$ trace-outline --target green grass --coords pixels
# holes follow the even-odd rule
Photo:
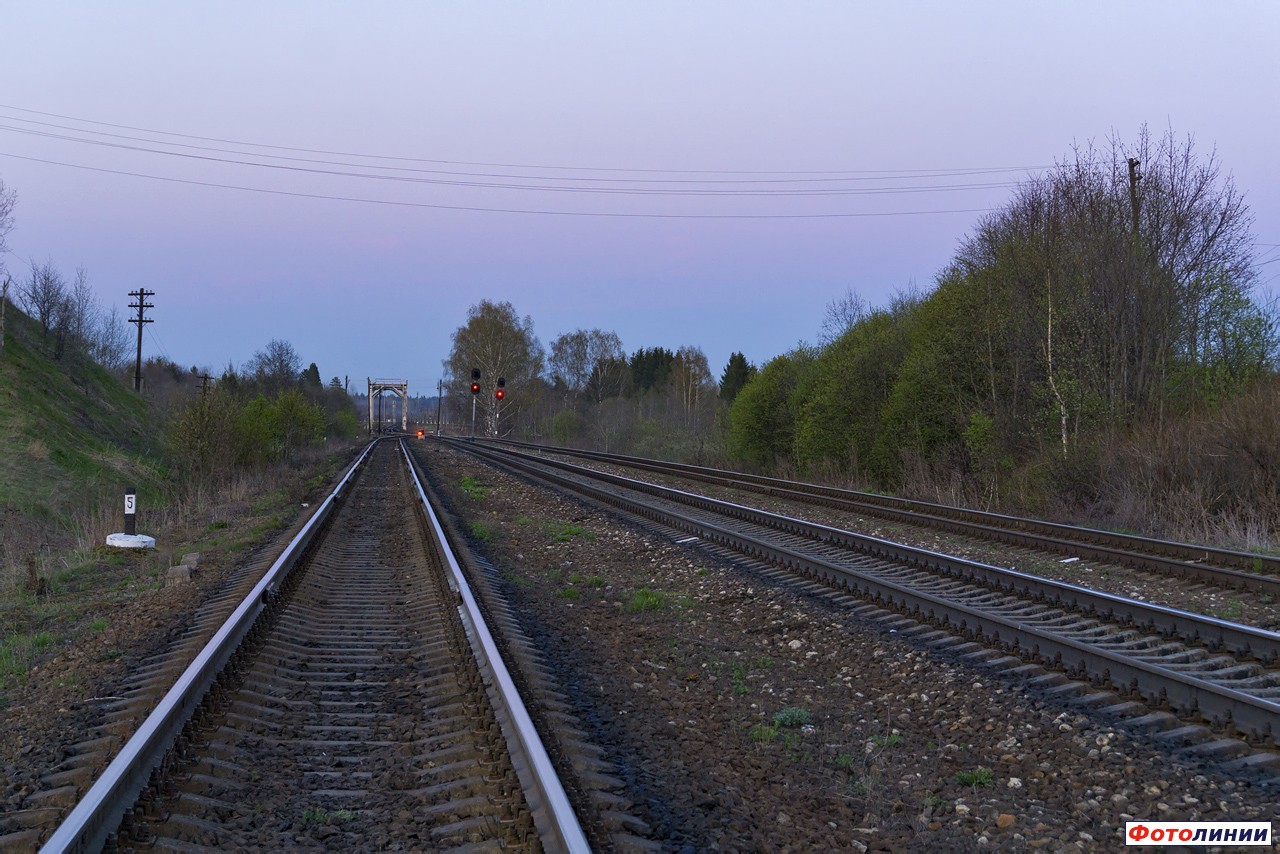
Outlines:
[[[774,724],[779,727],[793,728],[803,726],[811,723],[811,716],[807,709],[799,707],[786,707],[776,712],[773,718]]]
[[[98,618],[91,621],[88,625],[89,630],[96,633],[103,631],[108,627],[108,621],[104,618]]]
[[[605,579],[599,575],[594,575],[587,579],[587,586],[597,589],[601,588],[605,586]]]
[[[955,774],[955,781],[963,785],[974,786],[990,786],[994,785],[994,779],[991,770],[981,766],[977,768],[969,771],[960,771]]]
[[[559,593],[560,596],[567,599],[576,600],[580,599],[582,595],[580,591],[575,587],[570,586],[562,589]]]
[[[645,588],[641,588],[633,593],[631,597],[625,605],[624,610],[629,613],[638,613],[665,609],[669,603],[668,597],[662,593]]]
[[[476,501],[480,501],[487,497],[492,488],[483,485],[473,476],[468,475],[463,477],[460,482],[460,488],[465,495],[470,499]]]
[[[498,533],[496,528],[479,520],[473,520],[469,526],[471,534],[476,540],[485,543],[492,543],[497,539]]]
[[[749,734],[752,741],[758,744],[768,744],[776,740],[779,734],[779,727],[761,723],[754,726]]]
[[[322,808],[310,808],[305,810],[302,815],[302,826],[305,828],[327,824],[329,819],[329,815],[328,811]]]
[[[29,671],[35,657],[47,649],[56,641],[50,632],[42,631],[37,633],[11,635],[0,641],[0,685],[4,685],[25,675]]]
[[[887,736],[883,736],[878,734],[872,734],[870,738],[871,742],[877,746],[882,747],[888,746],[895,747],[903,744],[904,738],[900,734],[894,733]]]
[[[1236,600],[1220,608],[1209,609],[1210,615],[1224,620],[1233,621],[1239,620],[1243,613],[1243,602]]]
[[[566,542],[579,537],[589,540],[595,540],[595,535],[591,531],[582,526],[571,523],[561,523],[553,533],[553,539],[557,542]]]

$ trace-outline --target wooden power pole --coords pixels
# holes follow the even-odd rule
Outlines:
[[[142,339],[144,324],[153,322],[153,320],[145,318],[144,313],[147,308],[154,308],[153,304],[146,302],[147,296],[154,296],[155,292],[140,289],[139,291],[129,292],[129,296],[137,298],[137,302],[128,304],[130,308],[137,308],[138,316],[128,321],[137,324],[138,329],[137,340],[137,354],[135,370],[135,391],[141,391],[142,378],[141,369]]]

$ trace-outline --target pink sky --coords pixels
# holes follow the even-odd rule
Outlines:
[[[453,331],[479,299],[510,300],[545,342],[580,327],[614,330],[627,348],[700,346],[718,375],[733,350],[759,364],[817,335],[826,303],[852,287],[875,305],[912,281],[927,289],[979,213],[902,213],[987,209],[1008,199],[1008,187],[902,193],[903,188],[1012,182],[1065,156],[1075,141],[1133,138],[1141,124],[1193,134],[1202,150],[1214,148],[1253,207],[1262,262],[1280,255],[1280,178],[1275,167],[1280,5],[1265,2],[995,3],[301,3],[5,3],[5,82],[0,98],[0,179],[20,194],[8,268],[22,276],[29,261],[51,258],[69,274],[82,264],[104,300],[124,307],[127,291],[143,286],[157,293],[145,351],[214,370],[243,362],[274,337],[287,340],[326,377],[405,376],[415,392],[432,392]],[[389,165],[522,176],[504,179],[406,172],[420,177],[544,186],[528,190],[414,184],[280,170],[165,155],[174,142],[241,151],[206,156],[264,162],[263,153],[340,161],[367,175]],[[616,187],[797,190],[814,170],[847,179],[822,186],[894,188],[876,195],[689,198],[552,192],[545,187]],[[76,167],[302,194],[375,199],[382,204],[301,197],[161,181]],[[689,214],[767,214],[763,219],[671,218]],[[111,132],[148,151],[102,147]],[[265,145],[346,153],[342,157],[267,150]],[[552,212],[663,215],[656,218],[563,216]],[[371,160],[369,155],[456,162],[451,165]],[[542,211],[537,214],[444,209],[422,205]],[[953,173],[984,166],[1021,170],[968,176]],[[1277,264],[1263,264],[1260,278],[1274,288]],[[461,167],[457,162],[518,164],[522,167]],[[710,183],[768,179],[772,185]],[[954,174],[924,179],[921,169]]]

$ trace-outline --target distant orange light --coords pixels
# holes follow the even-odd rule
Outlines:
[[[425,430],[420,429],[416,431],[416,434],[418,438],[423,438],[425,434]]]

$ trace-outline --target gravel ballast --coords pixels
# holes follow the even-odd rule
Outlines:
[[[725,561],[667,532],[649,530],[506,474],[433,443],[421,452],[474,543],[503,572],[514,610],[570,689],[579,719],[595,726],[594,740],[609,748],[655,837],[672,850],[1013,850],[1083,850],[1121,847],[1127,820],[1274,821],[1276,792],[1047,695],[898,634],[887,622],[858,616],[864,609],[805,591],[807,585],[775,581],[743,561]]]

